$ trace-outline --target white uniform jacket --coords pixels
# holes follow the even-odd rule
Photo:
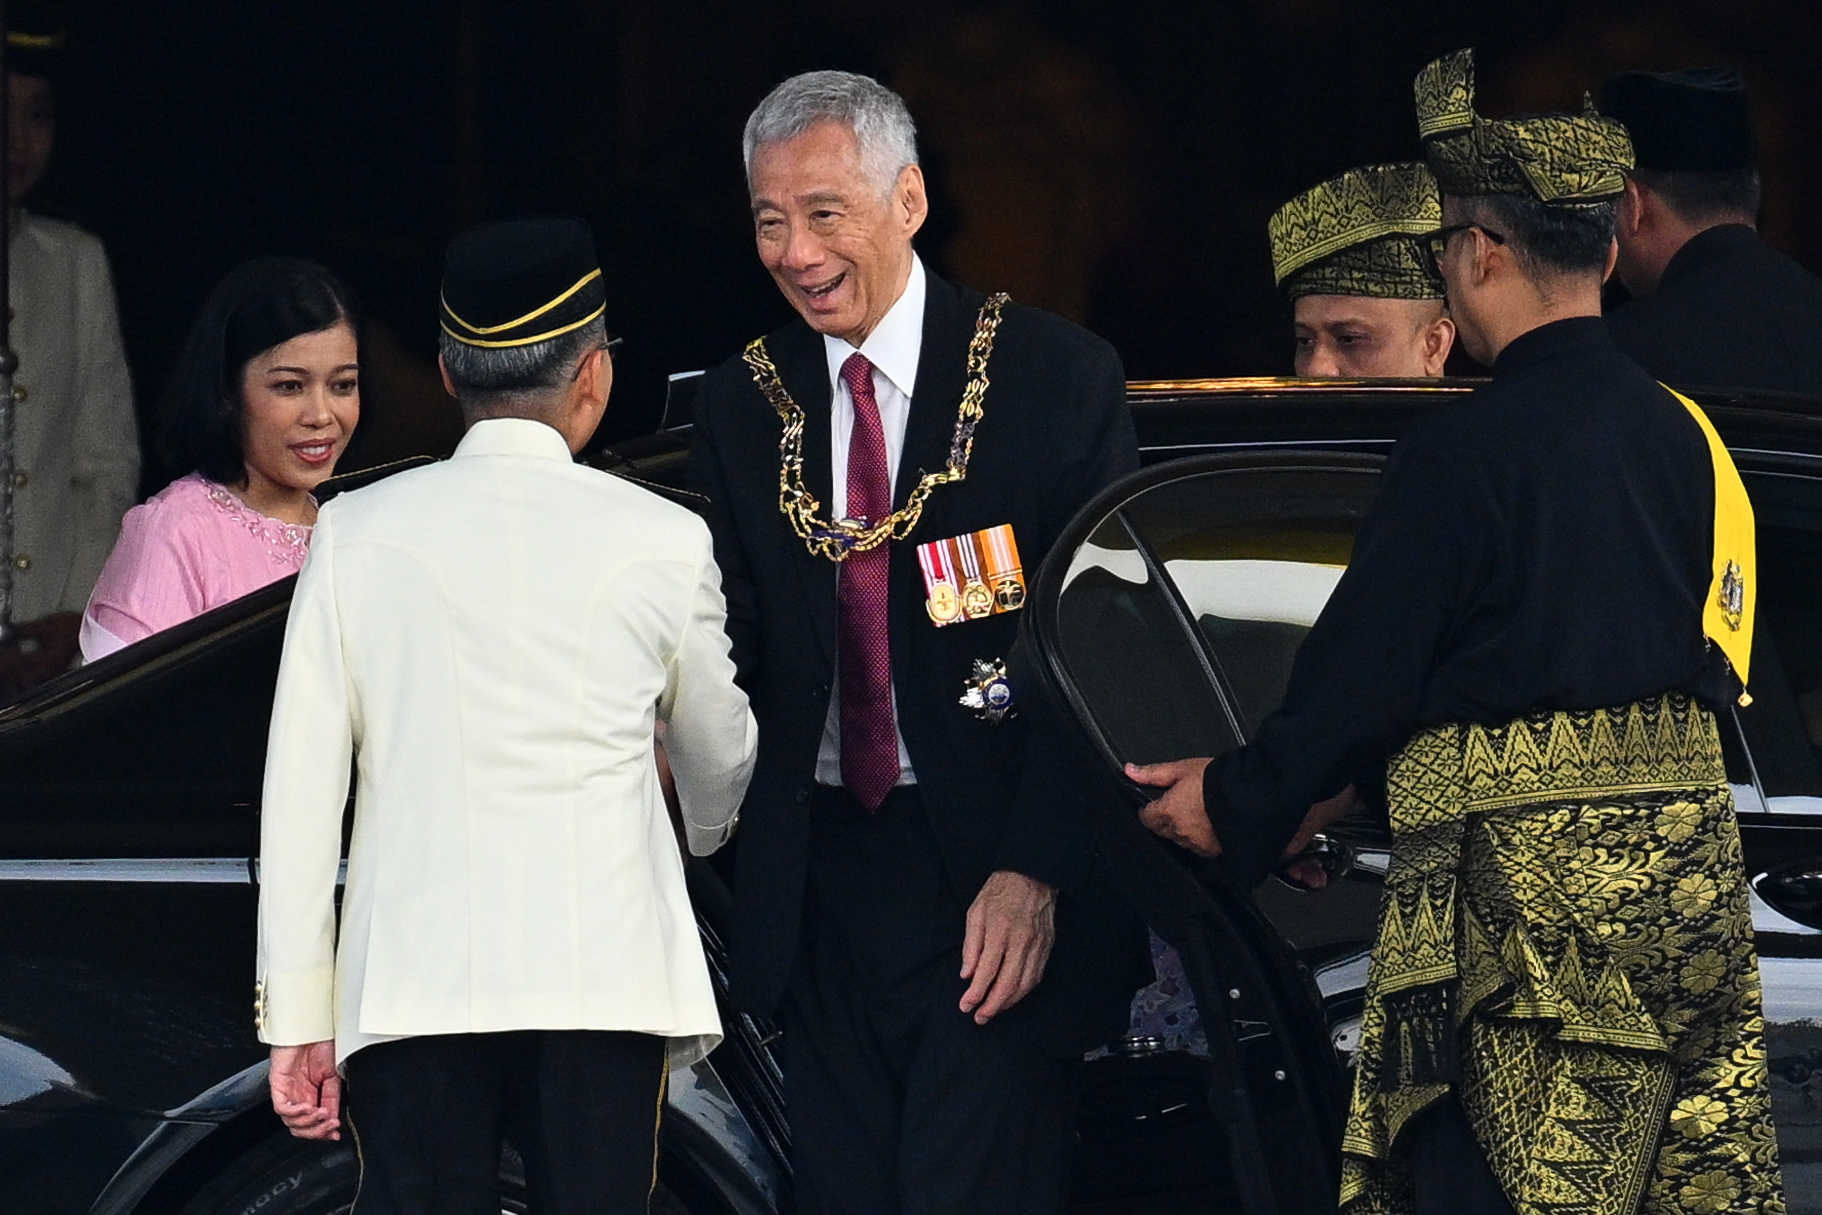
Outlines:
[[[12,326],[10,334],[18,358],[16,426],[14,619],[27,622],[58,611],[81,612],[118,535],[123,514],[136,502],[140,464],[138,431],[106,254],[99,239],[74,225],[25,213],[10,246]]]
[[[285,1046],[336,1038],[338,1061],[368,1043],[409,1035],[541,1029],[632,1030],[670,1038],[674,1067],[704,1055],[721,1037],[715,1001],[653,759],[654,721],[663,720],[692,853],[708,854],[728,838],[752,770],[757,732],[729,656],[724,603],[707,527],[692,513],[621,479],[575,464],[557,431],[536,421],[499,418],[474,425],[448,462],[400,474],[325,505],[291,607],[271,724],[262,812],[257,1009],[261,1040]],[[357,789],[338,950],[334,893],[352,756]]]

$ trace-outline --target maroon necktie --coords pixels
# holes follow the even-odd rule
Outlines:
[[[864,552],[851,552],[839,567],[839,624],[840,765],[843,784],[869,811],[876,811],[899,778],[898,750],[893,710],[887,610],[889,541]],[[890,484],[885,443],[869,360],[857,352],[842,365],[841,373],[853,401],[854,423],[848,447],[846,514],[874,525],[890,514]]]

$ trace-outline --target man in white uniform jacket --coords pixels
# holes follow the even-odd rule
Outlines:
[[[577,220],[496,223],[452,243],[444,276],[442,366],[470,428],[449,462],[400,474],[324,505],[292,605],[273,714],[262,814],[257,1010],[262,1040],[271,1044],[274,1108],[297,1135],[339,1138],[342,1078],[363,1167],[358,1215],[497,1211],[496,1172],[502,1134],[524,1155],[533,1211],[646,1211],[665,1069],[697,1060],[720,1039],[720,1025],[653,750],[660,721],[690,850],[705,855],[726,841],[752,770],[756,729],[734,675],[709,531],[695,515],[636,486],[571,461],[599,422],[611,384],[601,276],[589,230]],[[351,756],[357,790],[338,948],[334,896]]]

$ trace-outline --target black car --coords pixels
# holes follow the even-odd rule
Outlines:
[[[1028,609],[1044,687],[1019,691],[1064,702],[1105,769],[1102,856],[1159,936],[1177,947],[1199,1008],[1207,1050],[1191,1054],[1136,1036],[1085,1062],[1074,1205],[1079,1212],[1296,1212],[1333,1208],[1340,1124],[1387,853],[1371,824],[1345,823],[1323,847],[1341,877],[1318,893],[1274,883],[1243,893],[1137,826],[1140,792],[1119,777],[1120,763],[1216,752],[1243,740],[1279,699],[1296,648],[1344,565],[1392,441],[1405,421],[1472,388],[1465,382],[1367,383],[1250,380],[1133,386],[1132,399],[1148,466],[1087,506],[1039,573]],[[251,1011],[258,799],[271,695],[290,587],[287,580],[69,675],[0,712],[0,1215],[91,1211],[210,1215],[344,1211],[357,1175],[350,1147],[291,1140],[270,1113]],[[1822,570],[1822,402],[1697,392],[1740,463],[1760,521],[1761,608],[1753,703],[1730,726],[1730,769],[1739,801],[1766,984],[1776,1111],[1793,1211],[1822,1212],[1813,1071],[1822,1071],[1822,634]],[[714,1056],[673,1080],[662,1145],[660,1211],[731,1213],[790,1211],[790,1175],[771,1025],[723,1010],[729,1036]],[[598,462],[672,493],[681,485],[686,443],[668,432],[613,449]],[[729,896],[718,865],[692,864],[691,888],[718,985]],[[511,1153],[502,1162],[502,1208],[520,1203]]]

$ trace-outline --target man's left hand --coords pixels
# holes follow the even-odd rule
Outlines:
[[[983,1025],[1027,996],[1040,982],[1055,940],[1054,919],[1055,887],[1010,870],[999,870],[988,878],[967,912],[961,978],[972,982],[960,1001],[960,1010],[973,1013],[976,1024]]]

